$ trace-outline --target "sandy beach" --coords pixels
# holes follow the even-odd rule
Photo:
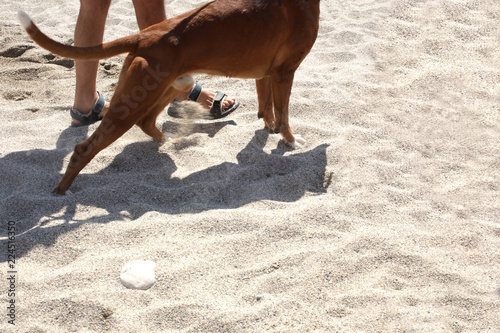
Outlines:
[[[0,4],[0,257],[0,332],[500,332],[500,2],[496,0],[321,0],[320,30],[315,46],[296,73],[291,99],[290,119],[293,130],[307,140],[302,149],[290,150],[278,135],[269,134],[258,117],[255,81],[196,75],[196,79],[209,89],[222,90],[240,100],[242,106],[228,117],[218,121],[198,120],[188,132],[162,144],[155,143],[136,126],[93,159],[77,178],[66,196],[51,194],[65,170],[75,144],[84,141],[99,125],[71,129],[69,111],[73,101],[75,85],[74,61],[55,56],[33,43],[17,21],[17,10],[25,10],[45,33],[57,40],[71,44],[80,1],[3,0]],[[131,0],[115,0],[110,9],[104,38],[107,42],[138,31]],[[126,289],[119,280],[122,266],[137,259],[155,262],[156,283],[148,290]],[[111,99],[124,55],[100,61],[97,86],[107,99]],[[204,0],[166,1],[167,15],[174,16],[203,4]],[[185,121],[169,117],[165,110],[157,120],[160,130],[175,134],[185,127]],[[9,307],[14,302],[15,326]]]

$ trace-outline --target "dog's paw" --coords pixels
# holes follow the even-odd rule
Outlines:
[[[69,190],[64,191],[59,188],[59,185],[52,190],[52,194],[59,196],[72,195],[74,194]]]
[[[300,135],[296,134],[295,137],[295,141],[302,145],[305,144],[306,140]]]
[[[293,149],[298,149],[302,148],[303,144],[305,144],[306,140],[299,135],[295,135],[295,141],[287,144]]]

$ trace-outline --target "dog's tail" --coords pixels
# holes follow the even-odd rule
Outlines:
[[[108,58],[120,54],[128,52],[132,52],[136,49],[139,42],[139,34],[132,35],[118,39],[114,41],[91,47],[77,47],[60,43],[52,39],[39,30],[28,15],[23,11],[18,11],[18,18],[21,23],[31,38],[42,47],[55,54],[64,57],[79,60],[96,60]]]

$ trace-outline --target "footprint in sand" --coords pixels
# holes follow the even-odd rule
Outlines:
[[[358,44],[363,41],[363,35],[350,31],[343,31],[339,33],[333,38],[335,39],[337,43],[341,44],[354,45]]]
[[[3,94],[3,98],[7,100],[18,101],[24,100],[32,96],[32,92],[28,91],[10,91],[12,92],[7,92]]]
[[[71,68],[74,67],[75,63],[74,59],[63,58],[50,53],[47,54],[43,55],[43,58],[48,61],[49,64],[54,64],[62,66],[67,68]]]
[[[18,46],[13,46],[4,51],[0,52],[0,56],[10,58],[14,58],[19,57],[24,54],[27,50],[34,48],[34,46],[30,45],[16,45]]]

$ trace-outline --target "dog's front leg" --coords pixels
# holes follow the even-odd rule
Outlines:
[[[294,149],[300,148],[305,141],[301,136],[293,134],[289,124],[289,102],[292,86],[293,84],[294,72],[288,72],[284,73],[274,74],[271,77],[272,94],[274,106],[274,113],[276,125],[276,128],[282,136],[286,143]]]
[[[273,100],[271,84],[271,77],[264,77],[264,78],[256,80],[256,87],[258,98],[258,117],[263,119],[266,128],[273,132],[277,133],[280,131],[276,127],[275,118],[273,110]]]

